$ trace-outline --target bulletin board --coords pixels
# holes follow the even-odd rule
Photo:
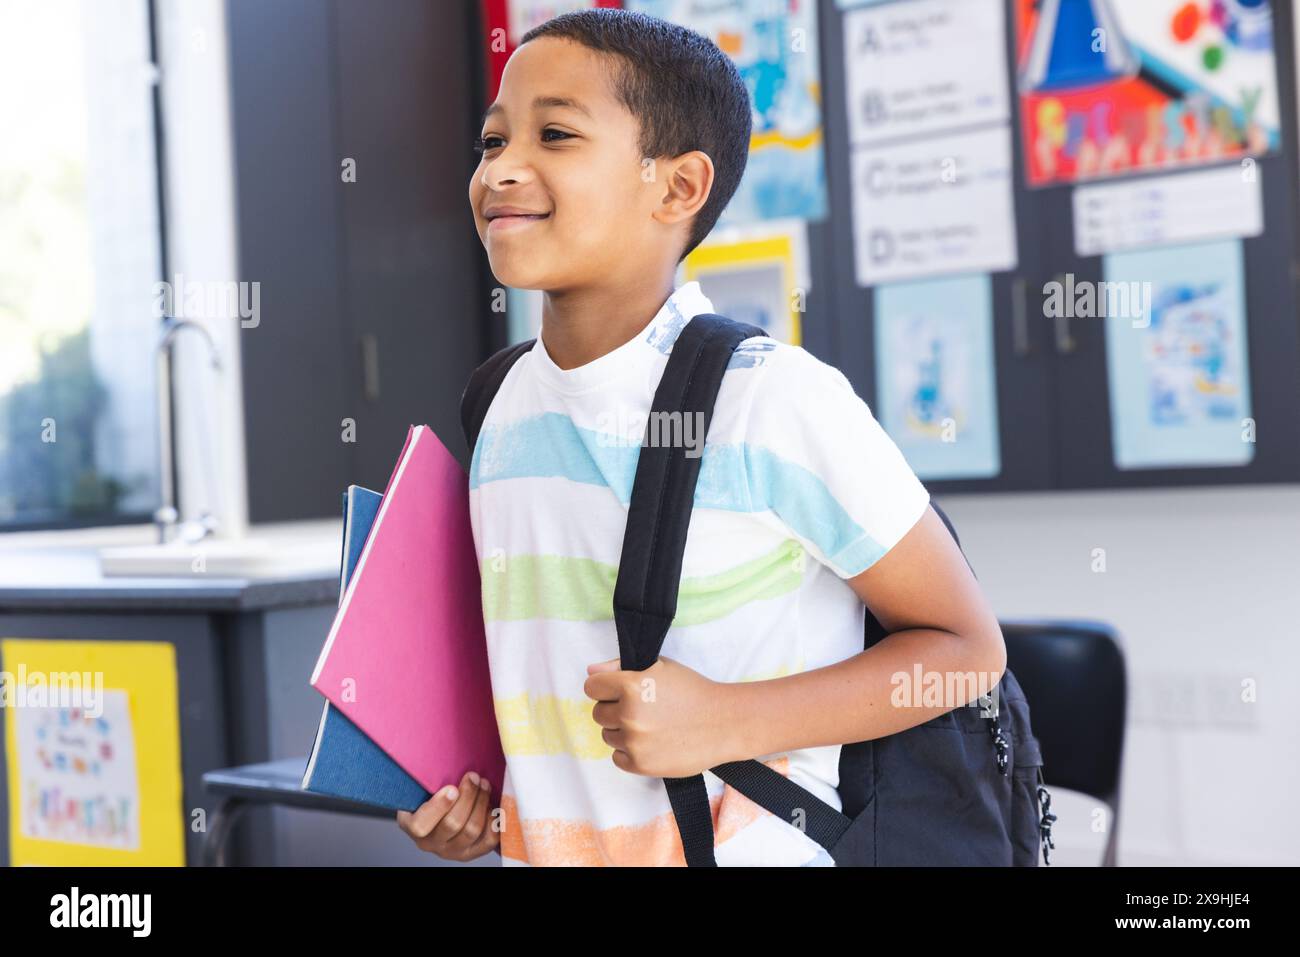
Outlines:
[[[809,229],[812,254],[832,261],[830,289],[817,289],[803,328],[813,340],[825,323],[834,331],[827,359],[843,369],[932,492],[1244,484],[1300,480],[1300,342],[1293,271],[1297,262],[1294,4],[1281,0],[828,0],[821,4],[831,220]],[[1100,292],[1103,306],[1128,286],[1151,300],[1142,318],[1092,313],[1051,315],[1046,299],[1053,283]],[[945,447],[942,436],[953,425],[962,439]]]
[[[933,492],[1300,482],[1300,375],[1300,330],[1297,326],[1297,170],[1294,14],[1290,0],[826,0],[773,5],[760,0],[630,0],[626,5],[699,28],[732,53],[748,82],[776,83],[755,103],[757,116],[818,152],[824,173],[825,203],[806,203],[796,232],[805,262],[795,281],[802,307],[777,334],[841,368]],[[742,221],[722,223],[683,268],[681,278],[740,277],[764,229],[792,211],[740,203]],[[1107,305],[1123,283],[1141,289],[1148,314],[1120,336],[1115,313],[1053,314],[1048,290],[1096,288]],[[798,140],[795,117],[781,117],[782,81],[816,104],[816,137]],[[736,308],[772,316],[756,286]],[[817,36],[799,62],[791,40],[810,29]],[[750,245],[723,234],[748,229]]]

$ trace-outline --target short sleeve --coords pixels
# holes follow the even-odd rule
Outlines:
[[[771,354],[754,386],[746,422],[743,454],[750,506],[755,512],[769,513],[820,562],[845,579],[859,575],[886,554],[921,519],[931,496],[865,402],[841,372],[800,347],[783,344]]]

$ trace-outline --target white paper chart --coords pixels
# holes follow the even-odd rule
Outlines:
[[[950,274],[1012,270],[1017,264],[1008,74],[1005,47],[1005,13],[1002,0],[912,0],[853,8],[844,15],[844,32],[856,283],[862,286]]]
[[[989,54],[1003,48],[1005,32],[1004,10],[999,0],[924,0],[858,11],[845,17],[845,44],[850,142],[854,146],[1008,120],[1010,104],[1004,57]]]
[[[1223,238],[1250,238],[1263,232],[1263,214],[1259,170],[1252,159],[1213,170],[1172,174],[1122,182],[1076,187],[1073,198],[1076,252],[1081,256],[1093,256],[1115,251]]]
[[[1012,193],[1011,148],[1004,128],[994,127],[978,131],[909,141],[900,144],[855,150],[852,160],[856,278],[862,286],[947,273],[984,272],[1014,269],[1017,261]]]

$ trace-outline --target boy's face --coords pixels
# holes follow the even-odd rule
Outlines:
[[[665,262],[674,264],[685,240],[693,205],[679,209],[664,200],[672,191],[658,178],[665,173],[657,164],[643,174],[639,148],[640,122],[611,92],[608,60],[580,43],[544,36],[517,48],[505,67],[497,99],[481,126],[486,148],[470,182],[469,195],[478,231],[496,278],[506,286],[553,291],[632,280]],[[534,215],[495,218],[494,206],[510,206]]]

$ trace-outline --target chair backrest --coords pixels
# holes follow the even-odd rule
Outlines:
[[[1105,623],[1085,620],[1005,620],[1000,622],[1007,648],[1008,666],[1015,674],[1030,705],[1034,730],[1044,757],[1043,774],[1048,787],[1057,786],[1096,797],[1108,805],[1112,813],[1105,864],[1115,864],[1118,824],[1118,800],[1124,739],[1126,698],[1126,666],[1114,629]]]

